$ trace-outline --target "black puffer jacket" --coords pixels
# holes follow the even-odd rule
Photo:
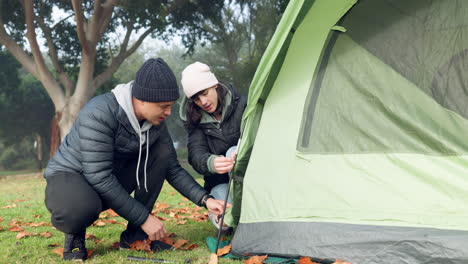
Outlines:
[[[106,93],[92,99],[81,111],[73,127],[60,146],[56,153],[50,161],[44,174],[45,177],[53,177],[56,171],[69,171],[83,174],[89,183],[112,209],[130,222],[136,225],[143,224],[150,211],[127,193],[111,172],[119,165],[119,160],[134,159],[138,157],[139,149],[139,136],[132,127],[125,112],[120,106],[113,93]],[[146,147],[155,144],[163,144],[167,153],[160,153],[161,156],[167,157],[165,164],[167,169],[166,180],[183,195],[198,205],[203,197],[207,193],[180,165],[177,159],[173,144],[168,132],[167,128],[164,124],[159,126],[151,126],[149,143],[145,144],[142,152],[146,153]]]
[[[240,134],[240,129],[242,117],[247,102],[247,98],[239,94],[233,86],[219,83],[230,91],[231,97],[231,102],[226,108],[223,119],[219,125],[215,122],[205,123],[201,123],[195,128],[188,128],[188,161],[197,172],[204,175],[205,187],[209,192],[215,186],[222,183],[227,183],[229,178],[227,173],[223,174],[211,173],[207,165],[207,161],[211,155],[225,155],[227,150],[231,147],[237,145]],[[187,99],[181,106],[181,118],[185,121]]]

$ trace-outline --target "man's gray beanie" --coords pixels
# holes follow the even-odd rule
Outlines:
[[[162,58],[153,59],[153,58],[146,61],[137,72],[135,80],[132,87],[132,95],[139,100],[149,102],[163,102],[174,101],[179,98],[179,91],[176,79],[174,74],[170,68]]]

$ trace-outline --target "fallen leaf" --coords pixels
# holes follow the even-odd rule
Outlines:
[[[210,256],[210,260],[209,258],[208,264],[218,264],[218,257],[215,253],[211,253]]]
[[[314,262],[309,258],[311,257],[301,257],[298,262],[298,264],[320,264],[316,262]]]
[[[31,236],[31,234],[25,231],[21,231],[23,232],[19,232],[16,237],[16,239],[20,239],[25,237],[27,236]]]
[[[115,242],[108,248],[111,250],[116,250],[120,249],[120,244],[119,242]]]
[[[54,248],[60,245],[61,244],[54,243],[56,244],[49,244],[48,247],[50,248]]]
[[[23,199],[17,199],[13,201],[10,201],[14,203],[26,201]]]
[[[103,220],[105,223],[114,224],[119,224],[117,223],[119,222],[114,219],[107,219]]]
[[[107,223],[102,220],[98,220],[94,222],[93,225],[94,226],[105,226],[106,224]]]
[[[185,240],[181,239],[179,240],[178,240],[173,244],[171,245],[175,248],[178,249],[188,242],[188,240]]]
[[[4,230],[3,229],[3,227],[0,227],[0,231]]]
[[[9,228],[9,231],[14,232],[19,232],[24,230],[24,228],[17,226]]]
[[[12,220],[9,224],[10,227],[17,227],[22,223],[20,221],[16,220]]]
[[[31,227],[48,226],[49,226],[52,224],[48,222],[40,222],[38,223],[30,223],[26,225],[29,225]]]
[[[167,237],[160,239],[160,241],[170,245],[173,245],[175,241],[172,239],[174,238],[172,238],[168,236],[169,237]]]
[[[188,244],[184,246],[179,249],[187,250],[191,250],[196,248],[199,246],[196,244]]]
[[[181,221],[180,221],[175,224],[180,225],[186,224],[187,220],[183,220]]]
[[[4,220],[2,219],[4,218],[0,217],[0,222]]]
[[[108,212],[109,217],[118,217],[119,216],[114,210],[110,209],[109,209],[105,212]]]
[[[37,214],[32,217],[34,218],[39,218],[41,216]]]
[[[94,240],[98,238],[94,235],[88,233],[85,235],[85,239],[87,239]]]
[[[3,209],[16,208],[17,206],[15,203],[13,204],[2,207],[1,208]]]
[[[54,253],[62,257],[63,259],[63,253],[64,249],[62,246],[61,248],[57,248],[51,251]]]
[[[170,195],[172,196],[176,194],[177,193],[173,191],[169,193],[171,194]]]
[[[228,245],[222,248],[219,248],[217,252],[217,256],[222,256],[227,254],[230,253],[232,247],[231,244]],[[301,264],[305,264],[307,263],[303,263]]]
[[[151,252],[151,246],[150,248],[151,240],[149,239],[145,239],[147,240],[140,240],[134,241],[134,242],[130,244],[130,250],[134,251],[143,250],[149,252]]]
[[[47,232],[43,232],[38,235],[48,238],[52,236],[52,233],[45,231]]]
[[[103,239],[98,239],[94,240],[94,241],[96,245],[100,243],[102,240]]]
[[[90,258],[92,256],[93,252],[93,250],[92,249],[88,249],[87,252],[87,258]]]
[[[246,264],[262,264],[264,260],[268,258],[268,255],[263,255],[265,256],[253,256],[243,262]]]

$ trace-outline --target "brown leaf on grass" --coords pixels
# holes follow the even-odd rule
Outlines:
[[[309,258],[311,257],[301,257],[298,262],[298,264],[320,264],[316,262],[314,262]]]
[[[87,239],[94,240],[98,238],[94,235],[87,233],[86,232],[85,239]]]
[[[140,240],[134,241],[134,242],[130,244],[130,250],[134,251],[143,250],[149,252],[151,252],[151,246],[150,248],[151,240],[149,239],[145,239],[147,240]]]
[[[182,225],[186,224],[187,220],[183,220],[176,223],[178,225]]]
[[[31,227],[47,226],[51,226],[51,223],[49,222],[41,222],[37,223],[31,223],[25,224]]]
[[[231,244],[228,245],[222,248],[218,249],[217,254],[217,256],[222,256],[227,254],[230,253],[232,246]]]
[[[174,244],[171,245],[175,248],[178,249],[182,247],[182,246],[188,242],[188,240],[179,239],[181,240],[177,240]]]
[[[119,216],[114,210],[110,209],[109,209],[105,212],[108,212],[109,217],[118,217]]]
[[[0,227],[0,231],[4,230],[3,229],[3,227]]]
[[[265,256],[253,256],[248,259],[244,261],[244,264],[262,264],[264,260],[268,258],[268,255],[263,255]]]
[[[12,220],[9,224],[10,227],[17,227],[22,223],[20,221],[16,220]]]
[[[47,232],[43,232],[39,234],[39,235],[43,237],[48,238],[52,236],[52,233],[45,231]]]
[[[87,258],[90,258],[92,256],[93,252],[93,250],[92,249],[88,249],[87,252]]]
[[[105,223],[112,224],[118,224],[119,222],[117,220],[113,219],[107,219],[103,220]]]
[[[173,245],[175,243],[174,239],[168,236],[168,237],[163,238],[158,241],[160,241],[170,245]]]
[[[20,232],[24,230],[24,228],[17,226],[9,228],[9,231],[14,232]]]
[[[37,214],[32,217],[34,218],[40,218],[38,217],[42,216]]]
[[[93,225],[94,226],[105,226],[106,224],[106,222],[102,220],[98,220],[94,222]]]
[[[23,199],[17,199],[12,201],[10,201],[14,203],[26,201]]]
[[[210,260],[209,258],[208,264],[218,264],[218,257],[215,253],[211,253],[210,256]]]
[[[0,217],[0,222],[4,220],[2,219],[4,218]]]
[[[17,206],[15,203],[14,204],[8,205],[1,207],[3,209],[16,208]]]
[[[120,244],[119,242],[115,242],[108,248],[111,250],[116,250],[120,249]]]
[[[171,197],[172,196],[176,194],[176,192],[172,191],[170,193]]]
[[[352,263],[348,262],[338,259],[336,259],[336,261],[332,264],[350,264]]]
[[[186,250],[192,250],[198,247],[198,245],[196,244],[188,244],[184,246],[179,249]]]
[[[25,237],[28,236],[32,236],[30,235],[32,234],[25,231],[21,231],[23,232],[19,232],[16,237],[16,239],[20,239]]]
[[[64,248],[62,247],[54,249],[53,248],[52,252],[62,257],[63,259],[63,254]]]
[[[188,199],[184,197],[180,200],[184,201],[188,201]]]

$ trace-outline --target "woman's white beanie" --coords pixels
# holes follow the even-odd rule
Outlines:
[[[201,91],[210,87],[214,86],[219,83],[216,77],[210,70],[209,66],[198,61],[194,63],[187,66],[182,72],[182,77],[181,82],[185,95],[189,98]]]

